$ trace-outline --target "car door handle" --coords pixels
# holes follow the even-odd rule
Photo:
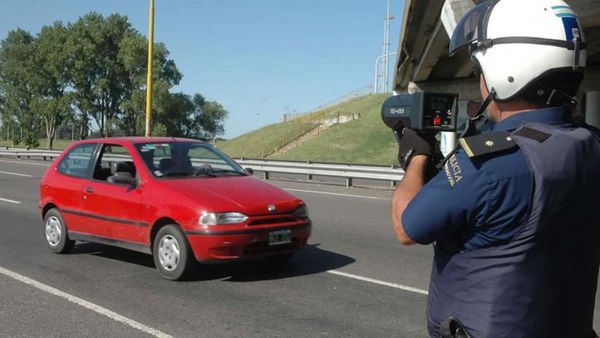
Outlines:
[[[93,193],[94,191],[95,190],[91,187],[87,187],[85,190],[85,192],[89,193]]]

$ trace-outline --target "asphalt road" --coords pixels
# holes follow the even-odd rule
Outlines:
[[[390,189],[347,188],[326,184],[309,184],[290,181],[273,181],[306,201],[313,221],[313,233],[307,249],[297,255],[283,271],[271,272],[256,261],[203,266],[188,282],[172,282],[162,279],[156,271],[150,256],[111,247],[87,243],[78,244],[72,254],[54,255],[46,248],[41,221],[37,213],[38,183],[48,163],[0,159],[0,337],[63,337],[67,336],[114,337],[160,336],[191,337],[298,337],[318,336],[337,337],[427,337],[425,319],[426,296],[433,249],[429,246],[404,247],[397,243],[389,222]],[[598,304],[595,317],[596,331],[600,326]]]

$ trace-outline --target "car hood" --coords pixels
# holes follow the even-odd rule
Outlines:
[[[262,215],[292,211],[303,203],[300,199],[282,189],[260,180],[252,176],[240,176],[238,177],[229,177],[165,179],[160,180],[160,184],[197,202],[201,207],[213,212],[239,211],[249,215]],[[271,205],[275,206],[276,210],[271,212],[267,209]]]

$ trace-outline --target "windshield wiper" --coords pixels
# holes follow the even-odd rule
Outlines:
[[[215,173],[232,174],[238,175],[241,176],[245,176],[245,174],[238,171],[225,169],[213,169],[212,172]]]
[[[216,175],[211,172],[204,171],[202,170],[198,170],[192,175],[196,177],[200,176],[213,177],[217,177],[217,175]]]
[[[178,171],[180,172],[173,171],[175,172],[171,172],[163,173],[162,177],[167,177],[171,176],[178,177],[190,176],[193,174],[189,172]]]

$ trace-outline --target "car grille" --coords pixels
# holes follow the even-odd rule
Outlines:
[[[292,216],[283,216],[279,215],[281,216],[269,217],[263,217],[252,220],[248,225],[250,226],[259,225],[267,225],[285,223],[296,222],[297,220],[298,219]]]

